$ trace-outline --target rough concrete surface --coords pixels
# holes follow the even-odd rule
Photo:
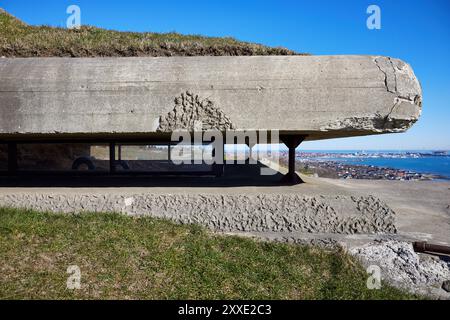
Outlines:
[[[161,186],[161,181],[155,178],[147,178],[150,184],[146,186],[122,187],[60,187],[0,187],[0,206],[22,207],[63,212],[86,211],[115,211],[130,214],[141,214],[167,218],[184,223],[200,223],[216,231],[283,242],[304,243],[327,247],[342,246],[368,264],[376,264],[381,267],[386,280],[419,293],[431,294],[436,297],[450,298],[443,289],[439,289],[448,274],[448,263],[425,255],[418,255],[411,251],[411,241],[427,241],[438,244],[450,245],[450,182],[337,180],[302,176],[305,184],[288,187],[262,184],[264,179],[260,176],[253,180],[238,170],[238,180],[232,177],[225,181],[215,178],[197,178],[187,181],[185,186],[179,178]],[[278,181],[280,176],[272,176],[271,180]],[[135,177],[131,181],[139,183]],[[246,173],[252,168],[245,168]]]
[[[450,245],[450,183],[445,181],[389,181],[357,180],[317,179],[328,185],[334,186],[335,190],[342,190],[351,194],[356,193],[375,196],[381,199],[396,213],[396,225],[399,235],[411,241],[425,241],[445,245]]]
[[[442,260],[437,257],[425,255],[420,255],[414,251],[411,243],[396,241],[383,241],[372,243],[350,249],[350,253],[360,258],[365,265],[376,265],[380,267],[382,279],[386,280],[395,285],[422,294],[431,294],[446,298],[450,297],[441,287],[445,280],[450,280],[450,257],[446,260]]]
[[[255,56],[251,57],[76,58],[54,58],[0,59],[0,137],[19,135],[49,135],[55,137],[66,135],[156,135],[176,129],[198,130],[192,126],[198,121],[203,129],[272,130],[308,135],[308,140],[347,136],[405,131],[420,117],[422,96],[420,84],[409,65],[397,59],[375,56]]]
[[[8,181],[0,185],[0,205],[22,206],[66,212],[79,209],[91,211],[111,210],[133,214],[146,214],[166,217],[185,222],[198,222],[217,230],[236,232],[243,231],[263,237],[286,239],[319,238],[347,242],[352,246],[376,239],[382,237],[392,237],[409,241],[426,241],[450,246],[450,213],[448,209],[450,196],[450,184],[446,182],[338,180],[301,176],[306,183],[289,187],[261,183],[268,179],[278,181],[280,176],[259,176],[254,180],[243,172],[252,171],[243,167],[236,172],[238,178],[196,178],[192,180],[175,179],[150,177],[144,179],[147,184],[139,185],[142,181],[135,177],[129,179],[138,185],[128,187],[70,187],[7,187]],[[321,223],[319,216],[331,224]],[[49,185],[56,185],[51,180]],[[369,235],[375,231],[379,234]]]
[[[87,193],[67,194],[56,191],[48,193],[17,193],[5,195],[0,195],[0,205],[5,206],[11,206],[58,212],[78,212],[82,211],[99,212],[121,212],[132,215],[150,215],[154,217],[166,218],[183,223],[194,223],[203,225],[216,231],[279,232],[290,232],[294,231],[348,234],[361,233],[395,233],[394,212],[378,199],[371,197],[320,196],[312,197],[298,195],[266,194],[262,193],[249,195],[222,195],[203,193],[177,194],[168,192],[167,194],[131,194],[125,195],[101,193],[97,194],[93,192]]]

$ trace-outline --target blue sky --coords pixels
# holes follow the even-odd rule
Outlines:
[[[301,52],[307,52],[318,55],[339,54],[358,54],[385,55],[399,58],[411,64],[422,85],[424,96],[424,107],[421,119],[406,133],[330,140],[305,143],[304,149],[450,149],[450,0],[386,0],[357,0],[335,1],[328,0],[300,1],[229,0],[225,1],[175,1],[130,0],[126,1],[84,0],[79,1],[51,0],[0,0],[0,6],[12,14],[30,24],[44,24],[56,26],[65,26],[67,17],[66,8],[72,4],[80,5],[82,23],[116,30],[167,32],[176,31],[185,34],[200,34],[212,36],[231,36],[241,40],[261,43],[272,46],[282,46]],[[366,28],[367,6],[375,4],[381,8],[381,30],[370,30]]]

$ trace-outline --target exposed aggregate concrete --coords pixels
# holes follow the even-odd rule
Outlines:
[[[381,275],[383,279],[400,288],[405,288],[410,291],[421,294],[430,294],[437,297],[450,298],[450,296],[441,289],[443,282],[450,279],[450,261],[441,260],[437,257],[430,256],[425,254],[421,255],[415,252],[411,243],[399,241],[390,240],[366,244],[362,246],[350,249],[350,253],[358,257],[365,265],[378,265],[381,269]]]
[[[0,195],[0,206],[27,208],[38,210],[59,212],[64,213],[85,211],[92,212],[119,212],[131,215],[147,215],[160,218],[167,218],[180,223],[193,223],[205,226],[215,231],[290,232],[355,234],[360,233],[396,233],[396,228],[394,222],[395,212],[377,198],[370,196],[307,196],[295,194],[264,194],[240,195],[230,194],[226,195],[210,194],[153,194],[149,193],[125,195],[104,193],[80,194],[18,193]]]

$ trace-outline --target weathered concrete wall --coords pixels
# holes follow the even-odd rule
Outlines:
[[[271,56],[263,57],[91,58],[74,59],[58,58],[0,59],[0,136],[20,134],[78,135],[87,134],[156,134],[180,128],[193,130],[195,123],[200,123],[203,130],[213,128],[222,130],[243,129],[278,129],[286,132],[309,134],[309,140],[334,137],[405,131],[419,118],[421,110],[421,87],[410,66],[397,59],[373,56]]]
[[[70,194],[55,191],[50,194],[31,192],[24,193],[16,192],[8,194],[0,194],[0,206],[7,206],[57,212],[78,212],[82,211],[97,212],[119,212],[135,215],[148,215],[161,218],[166,218],[183,223],[194,223],[203,225],[217,231],[293,232],[353,234],[360,233],[396,233],[395,214],[385,203],[371,196],[307,196],[295,194],[259,194],[245,195],[227,194],[223,195],[202,193],[180,194],[174,193],[152,194],[132,194],[90,193]]]

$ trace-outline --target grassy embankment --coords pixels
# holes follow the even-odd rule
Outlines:
[[[195,35],[182,35],[174,32],[170,33],[153,33],[121,32],[83,25],[79,30],[71,30],[47,26],[29,26],[0,8],[0,56],[11,57],[85,57],[156,56],[230,56],[253,55],[291,55],[298,54],[285,48],[275,48],[253,43],[244,42],[228,37],[224,38]]]
[[[289,244],[263,242],[245,238],[213,234],[200,227],[192,225],[178,225],[171,222],[146,217],[132,217],[116,214],[95,214],[61,215],[3,208],[0,212],[0,299],[16,298],[83,299],[135,298],[140,299],[258,299],[401,299],[414,297],[384,284],[381,290],[367,290],[366,285],[367,273],[356,260],[343,252],[320,249],[315,247]],[[81,269],[81,290],[70,290],[66,288],[67,267],[75,264]]]

